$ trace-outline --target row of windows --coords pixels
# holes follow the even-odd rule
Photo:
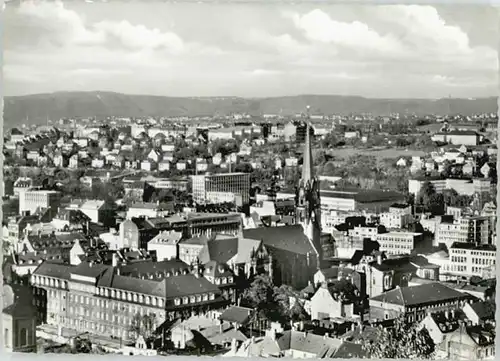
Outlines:
[[[466,263],[467,258],[466,257],[458,256],[452,256],[451,258],[451,262],[460,263]]]
[[[482,265],[490,265],[495,264],[495,260],[493,259],[476,258],[472,258],[472,262],[473,264]]]
[[[476,256],[495,257],[496,256],[496,252],[494,251],[473,251],[472,250],[471,255]]]
[[[202,302],[203,301],[214,300],[215,298],[215,294],[213,293],[209,293],[211,294],[206,294],[193,296],[180,298],[176,298],[173,303],[177,306],[182,304],[186,305],[186,304]]]

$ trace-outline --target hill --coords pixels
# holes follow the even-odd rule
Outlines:
[[[371,99],[354,96],[320,95],[307,95],[267,98],[209,97],[172,97],[141,95],[132,95],[108,92],[57,92],[59,93],[4,97],[4,123],[7,128],[23,123],[32,124],[43,122],[48,118],[54,120],[65,117],[86,117],[95,116],[99,118],[110,116],[129,116],[133,117],[150,116],[211,116],[217,114],[224,115],[232,113],[245,112],[253,115],[266,114],[277,114],[290,115],[303,111],[306,105],[310,105],[313,114],[344,114],[369,112],[375,115],[383,115],[389,112],[410,112],[420,114],[445,114],[449,112],[464,115],[487,112],[497,112],[497,99],[493,97],[476,99],[443,99],[437,100],[415,99]]]

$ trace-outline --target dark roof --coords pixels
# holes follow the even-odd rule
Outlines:
[[[414,306],[422,304],[441,302],[449,300],[463,299],[467,297],[465,294],[455,290],[440,283],[432,283],[408,287],[399,287],[372,298],[372,300],[382,301],[383,302],[405,306]]]
[[[442,132],[436,134],[443,135],[479,135],[476,131],[466,130],[454,130],[447,132]]]
[[[243,230],[244,237],[249,239],[262,240],[265,246],[288,251],[294,253],[306,255],[308,253],[312,253],[316,252],[309,239],[305,236],[302,225],[290,225],[292,226],[267,227]]]
[[[121,267],[120,270],[121,275],[135,277],[141,278],[139,277],[143,276],[161,274],[161,279],[165,278],[167,271],[172,275],[174,275],[176,271],[182,273],[183,270],[189,271],[189,266],[181,260],[165,260],[158,262],[153,262],[151,259],[146,261],[141,261],[132,263]]]
[[[235,322],[241,325],[244,325],[250,318],[253,311],[252,309],[238,306],[233,306],[223,312],[219,318],[221,320],[231,322]]]
[[[381,271],[386,271],[405,272],[409,272],[414,273],[418,269],[413,265],[411,264],[409,257],[400,257],[394,258],[383,259],[382,263],[378,264],[376,260],[370,263],[372,267]]]
[[[217,237],[208,241],[200,257],[200,262],[205,263],[211,261],[215,261],[219,263],[226,263],[238,253],[238,237]]]
[[[464,249],[482,251],[496,251],[496,246],[492,244],[483,244],[477,245],[473,243],[455,242],[454,242],[451,247],[451,248],[460,249]]]
[[[349,199],[353,199],[361,203],[368,203],[386,201],[393,201],[402,200],[405,198],[403,194],[394,191],[386,190],[366,190],[362,189],[350,190],[352,189],[346,190],[339,189],[337,190],[320,190],[320,197],[331,197]]]
[[[481,320],[494,320],[495,318],[496,306],[493,302],[481,301],[483,302],[477,302],[470,305],[470,306],[477,315]]]
[[[369,355],[363,348],[362,344],[345,341],[340,346],[334,353],[330,358],[340,358],[344,359],[359,358],[365,358]]]
[[[410,262],[418,267],[425,268],[439,268],[440,266],[433,264],[427,261],[427,260],[425,257],[417,255],[418,256],[414,256],[410,257]]]
[[[56,263],[45,261],[38,266],[33,273],[33,274],[51,277],[61,279],[69,279],[71,271],[75,267],[72,265]]]

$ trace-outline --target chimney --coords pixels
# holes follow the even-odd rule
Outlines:
[[[89,262],[89,267],[92,267],[94,262],[92,261]]]
[[[120,271],[121,272],[119,267],[115,267],[116,273],[118,275],[120,275]]]

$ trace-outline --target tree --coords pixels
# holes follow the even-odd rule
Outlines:
[[[369,341],[363,341],[362,347],[368,354],[370,358],[384,359],[388,358],[393,359],[399,358],[406,359],[432,359],[435,351],[435,345],[427,329],[418,327],[417,324],[409,324],[402,316],[395,320],[393,327],[386,328],[379,330],[378,337]]]
[[[150,339],[156,329],[155,325],[156,325],[156,314],[148,314],[142,315],[137,313],[133,316],[129,330],[131,332],[135,335],[135,337],[143,336],[145,340]]]

